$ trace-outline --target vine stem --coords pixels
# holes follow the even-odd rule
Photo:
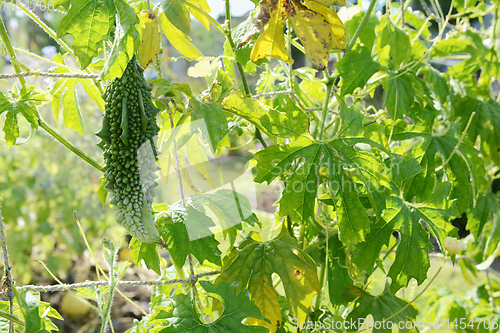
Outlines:
[[[321,295],[324,287],[325,281],[326,280],[328,280],[327,275],[328,277],[328,272],[327,270],[329,262],[329,231],[328,221],[325,226],[326,238],[326,252],[324,265],[322,267],[320,271],[320,284],[321,290],[320,294],[317,295],[315,306],[315,310],[319,310],[321,303]]]
[[[82,151],[53,129],[38,115],[38,122],[40,127],[46,131],[58,141],[75,154],[81,158],[99,171],[104,172],[104,168],[98,163],[93,159]]]
[[[445,259],[440,267],[436,273],[433,277],[421,292],[414,298],[398,311],[389,317],[384,320],[388,321],[398,315],[402,312],[413,303],[422,295],[426,292],[429,287],[435,280],[444,267],[446,263],[450,256],[446,256]]]
[[[227,26],[225,35],[230,45],[232,51],[234,56],[236,50],[236,46],[233,39],[232,40],[231,29],[231,23],[230,4],[230,0],[225,0],[225,8],[226,24]],[[243,84],[244,92],[246,96],[250,96],[251,95],[248,83],[245,74],[243,66],[237,61],[235,56],[235,62],[237,66]]]
[[[0,35],[5,46],[10,60],[11,60],[12,65],[16,73],[21,73],[21,69],[20,68],[16,63],[17,59],[11,43],[3,21],[0,15]],[[25,77],[18,77],[19,81],[24,88],[26,86],[26,82],[24,78]]]
[[[109,277],[110,279],[108,283],[109,285],[109,296],[105,306],[104,312],[102,318],[102,323],[100,333],[104,333],[106,330],[109,321],[110,325],[111,323],[111,319],[110,317],[113,299],[114,293],[115,288],[118,282],[114,276],[114,273],[112,268],[110,268],[110,272]]]
[[[14,282],[11,272],[12,268],[9,261],[8,250],[5,237],[3,219],[1,210],[1,206],[2,198],[0,198],[0,241],[2,245],[2,255],[4,266],[4,274],[1,289],[2,287],[2,293],[6,294],[9,301],[9,311],[10,315],[13,315],[14,304],[13,304],[15,296],[11,286],[15,283]],[[14,333],[14,325],[13,321],[9,320],[9,333]]]
[[[453,150],[446,160],[441,166],[436,169],[436,172],[440,171],[443,167],[447,165],[451,159],[458,149],[462,142],[465,137],[466,133],[467,133],[473,119],[475,115],[475,112],[473,111],[463,132],[457,144],[454,148]]]
[[[323,138],[324,131],[325,127],[326,117],[328,110],[328,106],[330,101],[330,97],[332,94],[333,89],[334,81],[329,75],[327,69],[325,69],[324,73],[327,80],[326,87],[325,97],[324,98],[322,110],[320,124],[319,140],[322,140]]]
[[[371,0],[370,4],[361,21],[352,38],[348,44],[345,53],[349,53],[355,44],[361,33],[368,21],[373,10],[378,2],[378,0]]]

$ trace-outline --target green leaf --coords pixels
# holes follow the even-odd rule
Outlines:
[[[216,332],[220,333],[247,332],[269,332],[266,328],[258,326],[250,326],[242,324],[242,321],[247,318],[264,319],[259,309],[249,298],[247,290],[237,287],[237,283],[218,282],[216,286],[207,281],[199,281],[200,285],[210,294],[217,295],[217,299],[221,298],[224,304],[224,310],[215,321],[208,323],[202,322],[199,317],[196,309],[190,296],[182,294],[173,296],[171,300],[173,309],[171,317],[166,319],[170,326],[164,327],[161,332],[170,333],[201,333]]]
[[[17,139],[19,136],[19,129],[17,115],[20,114],[36,129],[38,129],[38,112],[37,107],[43,103],[48,101],[45,94],[39,91],[36,86],[27,86],[22,88],[19,94],[12,93],[13,96],[7,95],[5,95],[0,91],[0,114],[7,112],[3,129],[5,136],[5,140],[7,145],[7,149],[9,149],[15,144]],[[10,98],[13,97],[14,101]]]
[[[66,128],[72,128],[84,136],[84,126],[76,91],[78,83],[81,83],[87,93],[97,104],[100,109],[104,111],[104,101],[95,83],[91,80],[86,79],[64,78],[60,78],[53,86],[50,92],[53,97],[52,107],[56,120],[59,120],[59,112],[62,105],[63,111],[63,120]],[[65,65],[65,60],[63,56],[59,55],[54,55],[54,61],[61,64],[54,72],[59,73],[70,73],[70,71]]]
[[[386,199],[386,206],[380,220],[372,226],[365,242],[358,244],[351,260],[361,269],[371,273],[378,258],[383,245],[388,246],[393,231],[399,231],[400,239],[396,252],[396,258],[387,275],[392,278],[391,290],[394,294],[402,287],[406,287],[412,277],[420,284],[424,282],[430,265],[428,251],[433,246],[429,241],[429,230],[436,239],[442,251],[444,251],[444,239],[457,230],[449,223],[450,217],[457,215],[453,200],[450,200],[451,184],[446,182],[437,184],[428,195],[421,202],[409,202],[404,200],[404,195],[408,188],[414,184],[414,178],[424,170],[415,159],[408,158],[396,158],[394,166],[391,166],[392,173],[391,196]],[[423,229],[422,223],[424,223],[428,231]]]
[[[390,22],[382,31],[380,39],[380,47],[383,48],[388,45],[390,45],[389,53],[391,57],[394,68],[397,69],[399,68],[401,64],[407,60],[411,54],[412,47],[410,39],[407,32],[399,27]]]
[[[248,287],[251,298],[271,324],[271,332],[275,332],[282,322],[281,312],[278,301],[278,294],[273,285],[272,273],[278,274],[282,281],[290,312],[293,317],[303,321],[307,314],[314,295],[319,293],[321,288],[316,272],[316,265],[309,255],[300,249],[296,241],[283,229],[279,237],[267,242],[261,242],[258,234],[252,232],[235,248],[224,258],[221,273],[216,281],[238,281],[238,291]],[[262,325],[270,326],[262,321],[257,321]]]
[[[4,125],[3,130],[5,134],[6,146],[7,144],[7,149],[9,149],[15,144],[17,139],[19,136],[19,129],[17,117],[18,116],[14,113],[11,112],[7,113]]]
[[[324,166],[329,172],[330,177],[329,182],[336,196],[341,198],[338,203],[340,236],[343,242],[347,244],[353,244],[363,241],[370,228],[366,212],[359,199],[357,187],[350,175],[346,173],[345,168],[353,169],[365,186],[369,188],[370,202],[375,206],[375,202],[371,193],[383,183],[383,177],[374,171],[379,162],[368,152],[356,150],[356,144],[363,144],[378,147],[378,144],[368,139],[357,137],[344,138],[340,137],[324,143],[310,142],[293,143],[286,145],[274,145],[258,152],[254,157],[257,161],[257,174],[254,181],[261,183],[265,181],[269,183],[277,177],[287,172],[293,167],[293,172],[286,182],[286,186],[281,197],[279,212],[280,216],[289,215],[294,221],[307,221],[316,215],[314,209],[318,186],[319,170]],[[302,162],[294,166],[297,160]]]
[[[356,88],[363,88],[371,76],[376,73],[380,65],[373,60],[369,50],[365,47],[357,47],[345,55],[336,65],[337,70],[342,78],[341,92],[340,94],[342,97],[355,91]]]
[[[467,124],[471,116],[472,112],[476,112],[472,120],[466,136],[470,143],[475,143],[479,136],[481,139],[481,152],[496,164],[500,166],[500,104],[491,98],[485,102],[479,100],[471,97],[465,97],[456,101],[456,115],[460,117],[461,126],[460,127],[460,132],[464,131]]]
[[[50,333],[45,327],[45,323],[39,313],[40,303],[40,296],[39,292],[24,289],[19,291],[16,298],[20,304],[20,308],[24,319],[25,325],[24,333]]]
[[[263,116],[267,114],[265,106],[255,99],[243,96],[242,92],[236,90],[230,95],[224,99],[223,104],[224,111],[226,111],[243,118],[247,120],[262,131],[266,133],[267,131],[265,127],[261,124],[260,119]]]
[[[57,31],[57,36],[62,37],[68,34],[72,34],[73,40],[72,47],[81,65],[81,69],[85,69],[91,62],[94,57],[97,56],[97,51],[100,44],[108,35],[108,33],[112,26],[112,19],[115,14],[115,8],[112,2],[109,0],[100,1],[96,0],[72,0],[71,5],[66,15],[62,18]]]
[[[408,74],[398,76],[391,72],[387,88],[387,92],[386,99],[384,104],[390,117],[395,121],[397,119],[402,119],[405,114],[408,115],[410,108],[414,101],[415,94],[413,84]]]
[[[345,321],[354,324],[349,330],[354,331],[362,328],[359,325],[359,319],[365,318],[369,315],[372,315],[374,323],[382,323],[382,322],[396,313],[409,303],[408,301],[394,296],[391,292],[387,283],[384,292],[380,295],[374,296],[367,292],[353,286],[360,293],[360,297],[355,302],[354,308]],[[401,322],[414,321],[418,313],[415,305],[411,304],[402,312],[390,319],[395,328]],[[393,329],[381,328],[374,328],[372,333],[391,333]]]
[[[229,129],[227,119],[220,104],[209,102],[200,102],[192,98],[191,102],[193,109],[191,116],[191,126],[192,130],[199,128],[205,137],[210,141],[211,145],[212,151],[216,152],[218,143],[221,142],[226,135]]]
[[[193,254],[201,264],[206,260],[217,265],[221,265],[221,253],[218,247],[219,243],[215,239],[209,228],[215,226],[212,220],[204,214],[190,206],[184,208],[179,201],[169,207],[168,210],[160,213],[157,218],[157,225],[161,236],[167,245],[174,264],[178,267],[182,267],[188,254]]]
[[[416,196],[420,200],[425,200],[433,189],[437,174],[443,168],[446,176],[453,184],[451,198],[457,200],[457,205],[460,209],[460,213],[465,212],[466,208],[474,204],[478,192],[488,187],[485,177],[484,161],[479,157],[478,152],[470,143],[464,140],[459,144],[458,134],[452,128],[445,135],[434,136],[432,131],[433,119],[424,119],[430,115],[428,109],[415,108],[412,117],[414,124],[410,125],[398,119],[395,128],[393,140],[414,140],[418,137],[424,139],[422,143],[414,146],[411,153],[425,170],[425,172],[417,176],[412,187],[406,194],[407,201]],[[448,159],[448,163],[443,165]]]
[[[106,176],[102,175],[99,181],[99,188],[97,192],[99,198],[104,209],[105,205],[108,191],[104,187],[108,184],[108,180],[104,177]]]
[[[133,8],[127,4],[125,0],[114,0],[114,4],[116,12],[116,22],[114,40],[110,53],[108,54],[106,62],[101,72],[101,77],[105,77],[115,64],[120,55],[124,56],[128,59],[132,58],[134,51],[138,46],[140,41],[139,37],[139,33],[134,26],[140,22]],[[122,74],[121,73],[117,73],[116,77]],[[107,77],[109,79],[113,78]]]
[[[164,95],[175,97],[175,92],[181,92],[185,94],[190,98],[192,98],[193,94],[189,85],[187,84],[170,83],[169,81],[163,78],[159,78],[148,82],[157,86],[155,93],[155,97],[159,96]]]
[[[295,105],[291,99],[287,96],[283,101],[279,108],[279,111],[274,109],[270,109],[269,112],[261,117],[260,121],[267,130],[267,132],[280,137],[287,137],[296,142],[300,140],[310,141],[312,137],[309,133],[309,119],[305,113]]]
[[[476,203],[476,205],[467,212],[467,230],[470,230],[475,239],[479,239],[487,222],[492,220],[492,214],[498,215],[500,211],[500,202],[498,198],[491,191],[487,191],[489,192],[480,195]]]
[[[344,244],[339,240],[338,234],[337,234],[329,238],[329,248],[330,250],[328,266],[328,286],[329,298],[332,305],[339,305],[341,298],[344,293],[344,288],[353,283],[353,280],[349,273],[348,266],[347,257]]]
[[[189,36],[178,29],[168,20],[166,16],[162,12],[161,17],[161,25],[163,32],[168,39],[177,50],[183,55],[192,60],[196,60],[204,55],[193,45]]]
[[[76,92],[76,86],[79,81],[72,79],[67,79],[63,78],[55,84],[52,91],[53,99],[52,107],[57,122],[59,119],[59,110],[62,103],[63,110],[63,117],[65,128],[72,128],[82,135],[84,135],[84,127]]]
[[[448,57],[451,55],[468,53],[472,55],[476,53],[476,49],[471,41],[467,39],[463,36],[457,35],[457,36],[447,39],[442,40],[438,42],[433,50],[433,57],[437,58]]]
[[[378,15],[372,14],[368,20],[364,28],[359,36],[359,41],[366,47],[370,55],[374,45],[376,34],[375,29],[379,22]],[[346,34],[351,40],[356,30],[360,24],[362,19],[365,14],[364,12],[359,12],[350,19],[345,24]]]
[[[139,265],[143,261],[147,269],[151,269],[159,275],[161,275],[160,264],[160,259],[159,255],[157,251],[157,243],[148,243],[142,242],[134,238],[133,237],[129,245],[132,251],[132,257],[135,264]]]
[[[425,79],[429,82],[432,90],[441,104],[445,103],[449,94],[449,88],[447,80],[443,76],[439,71],[435,69],[430,65],[424,72],[426,75]]]
[[[190,17],[190,13],[183,3],[184,3],[184,0],[163,0],[162,3],[162,9],[166,16],[169,21],[179,30],[184,34],[189,35],[190,31],[190,23],[191,19]]]

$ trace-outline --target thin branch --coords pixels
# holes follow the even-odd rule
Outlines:
[[[325,72],[325,79],[327,79],[325,96],[322,109],[320,125],[320,130],[318,139],[323,141],[323,137],[326,119],[327,114],[328,110],[328,106],[330,101],[330,97],[331,97],[334,84],[334,80],[329,76],[328,69],[325,69],[324,74]]]
[[[0,16],[0,36],[7,51],[9,58],[16,73],[22,72],[21,71],[21,70],[17,64],[16,60],[17,60],[16,56],[11,43],[2,18]],[[26,86],[26,82],[23,77],[19,77],[20,82],[23,87]]]
[[[59,134],[46,123],[42,119],[38,114],[39,119],[38,120],[39,126],[43,128],[46,131],[58,141],[74,153],[88,163],[98,170],[104,173],[104,168],[98,163],[93,159],[75,146],[65,138]]]

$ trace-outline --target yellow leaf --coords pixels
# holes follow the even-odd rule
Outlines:
[[[250,324],[254,325],[259,324],[267,327],[274,333],[281,324],[282,317],[278,299],[278,293],[273,284],[272,275],[276,274],[280,277],[287,301],[290,315],[300,322],[305,320],[315,295],[319,294],[321,288],[316,269],[316,265],[306,252],[300,249],[296,241],[283,229],[279,236],[272,240],[265,242],[260,241],[259,235],[255,232],[251,232],[237,247],[231,250],[222,262],[222,271],[216,281],[239,281],[238,289],[247,288],[251,298],[260,309],[263,315],[270,320],[271,324],[253,319],[247,319]]]
[[[251,52],[251,61],[255,62],[260,59],[271,56],[277,59],[287,62],[290,60],[285,46],[284,35],[284,23],[286,19],[281,14],[279,9],[271,12],[271,18],[267,30],[259,36]],[[279,1],[279,8],[281,8],[281,0]]]
[[[141,66],[141,67],[145,68],[156,59],[158,53],[160,49],[161,43],[161,38],[158,11],[157,9],[153,9],[148,11],[140,11],[140,18],[142,26],[142,35],[141,42],[139,47],[138,56],[138,62]]]
[[[251,298],[266,318],[270,320],[271,324],[262,320],[252,318],[248,318],[247,321],[249,325],[254,325],[267,327],[270,331],[270,333],[275,333],[281,325],[282,318],[280,305],[278,299],[278,295],[273,286],[273,280],[268,281],[264,275],[260,276],[256,274],[260,281],[251,281],[249,284],[249,291]]]
[[[322,15],[310,10],[298,3],[295,3],[295,15],[291,16],[290,18],[294,31],[301,41],[305,48],[306,56],[311,62],[321,70],[325,69],[328,63],[329,57],[329,52],[332,46],[332,29],[329,23]]]
[[[335,12],[329,8],[323,5],[316,1],[306,0],[305,3],[306,6],[313,11],[322,15],[329,24],[332,30],[332,44],[331,48],[339,50],[345,50],[347,42],[345,35],[345,29],[343,23]]]
[[[187,7],[191,14],[207,29],[208,31],[210,26],[210,22],[207,17],[197,11],[192,9],[189,7]],[[206,0],[187,0],[187,2],[191,3],[199,8],[208,14],[208,13],[212,12]]]
[[[173,46],[183,55],[192,60],[199,58],[204,56],[192,43],[190,37],[178,29],[166,18],[165,14],[162,13],[161,18],[161,26],[163,31],[165,35]]]

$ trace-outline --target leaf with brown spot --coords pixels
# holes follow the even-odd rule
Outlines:
[[[239,281],[238,290],[245,288],[249,290],[250,296],[262,313],[273,325],[262,320],[248,319],[248,324],[265,326],[269,328],[271,333],[276,332],[282,322],[281,311],[278,299],[279,294],[273,286],[272,273],[278,274],[281,279],[290,311],[290,315],[300,321],[304,321],[308,312],[308,308],[312,305],[313,296],[319,293],[321,289],[316,270],[316,265],[309,255],[300,249],[295,241],[284,228],[278,237],[268,242],[259,241],[258,234],[253,232],[226,256],[223,260],[222,271],[217,281]]]
[[[319,1],[307,0],[303,3],[299,0],[262,0],[254,18],[256,25],[251,25],[245,36],[242,46],[261,29],[265,20],[261,20],[261,16],[267,19],[270,17],[268,28],[257,40],[252,50],[251,60],[255,62],[259,59],[271,56],[277,59],[289,62],[289,57],[285,46],[284,33],[284,25],[286,20],[290,20],[294,31],[299,38],[305,49],[306,57],[321,70],[325,68],[328,63],[330,50],[344,50],[346,46],[345,30],[342,22],[336,14],[326,6],[337,5],[346,5],[341,1]]]
[[[160,49],[161,43],[160,23],[160,19],[157,9],[153,9],[148,11],[140,11],[140,17],[142,29],[142,37],[138,53],[138,61],[141,67],[145,68],[156,59],[158,53]]]
[[[289,17],[294,30],[304,46],[307,58],[316,66],[322,71],[327,66],[329,58],[329,52],[332,47],[332,29],[330,25],[322,15],[312,11],[299,3],[296,3],[295,10],[296,14]]]

